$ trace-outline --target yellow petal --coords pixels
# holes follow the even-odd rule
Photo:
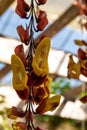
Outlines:
[[[27,87],[27,83],[28,77],[26,73],[26,71],[23,63],[19,57],[15,55],[12,55],[11,60],[12,69],[13,73],[13,88],[16,90],[23,90]]]
[[[13,130],[22,130],[16,121],[15,120],[12,124],[12,126]]]
[[[53,79],[47,76],[47,79],[45,83],[44,84],[44,88],[45,94],[44,98],[46,98],[50,96],[50,87],[52,80]]]
[[[80,64],[75,63],[72,56],[70,54],[69,61],[67,69],[68,67],[68,78],[73,78],[78,79],[80,75]]]
[[[32,65],[34,72],[37,76],[42,76],[42,77],[48,74],[49,70],[48,65],[48,56],[50,48],[50,39],[47,37],[45,37],[39,44],[36,49],[35,55],[33,59]]]

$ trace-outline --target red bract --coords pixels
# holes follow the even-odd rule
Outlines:
[[[48,21],[47,16],[45,11],[41,11],[41,9],[38,16],[38,21],[37,28],[40,32],[41,31],[45,28],[48,23]]]
[[[21,110],[18,108],[13,106],[12,109],[13,116],[14,115],[18,117],[24,117],[25,113]]]
[[[78,50],[78,55],[80,59],[85,60],[87,59],[87,53],[80,48]]]
[[[28,80],[27,85],[30,86],[39,86],[40,85],[45,81],[46,77],[47,76],[42,77],[40,76],[36,76],[33,72],[31,73],[27,73],[28,75]]]
[[[46,12],[41,10],[39,11],[38,20],[41,20],[46,17]]]
[[[20,130],[27,130],[27,124],[23,122],[18,122],[18,126],[22,129]]]
[[[87,69],[84,69],[82,66],[80,69],[81,74],[87,77]]]
[[[45,4],[47,1],[48,0],[38,0],[39,4]]]
[[[27,14],[27,12],[28,12],[30,8],[28,4],[23,0],[17,0],[17,6],[15,12],[22,18],[26,18]]]
[[[34,88],[34,99],[36,103],[40,103],[44,97],[45,95],[44,89],[40,87],[36,88]]]
[[[14,51],[17,56],[21,59],[24,65],[26,64],[26,60],[24,51],[23,44],[16,46],[16,47]]]
[[[21,25],[17,27],[17,31],[20,37],[21,41],[27,45],[29,44],[29,42],[30,38],[28,29],[29,29],[26,25],[26,29],[24,29],[22,25]]]
[[[28,99],[29,95],[29,89],[27,88],[23,90],[16,90],[18,96],[23,100],[24,100]]]

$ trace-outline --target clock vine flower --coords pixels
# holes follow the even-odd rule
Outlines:
[[[50,97],[50,85],[52,81],[52,80],[48,75],[49,71],[48,62],[48,57],[50,49],[50,41],[49,37],[44,36],[40,39],[38,43],[35,42],[34,37],[34,33],[40,31],[41,31],[45,28],[48,23],[48,21],[47,16],[45,11],[39,9],[39,5],[43,5],[48,1],[46,0],[30,0],[30,4],[26,3],[26,1],[24,0],[17,0],[16,13],[23,19],[25,19],[29,21],[25,28],[21,25],[18,26],[17,29],[18,34],[22,43],[14,48],[15,55],[14,53],[11,57],[11,63],[13,75],[12,81],[13,85],[13,87],[21,100],[25,101],[25,105],[24,109],[21,110],[20,108],[13,106],[14,107],[8,109],[7,112],[7,116],[12,119],[14,120],[12,124],[12,126],[13,130],[41,130],[43,129],[39,127],[34,125],[33,119],[33,115],[36,114],[42,114],[48,111],[53,111],[59,104],[61,96],[57,95]],[[28,50],[25,54],[23,45],[24,44],[28,46]],[[19,121],[20,117],[21,118],[25,119],[23,121]],[[38,10],[35,9],[36,5],[38,8]]]
[[[79,59],[78,63],[75,63],[75,62],[72,56],[69,57],[68,70],[68,78],[72,78],[79,79],[80,75],[82,75],[86,77],[87,79],[87,41],[83,40],[79,40],[77,39],[73,41],[75,42],[75,44],[79,46],[78,53],[77,51],[78,57],[78,61]],[[80,12],[79,12],[81,16],[83,16],[85,17],[81,17],[80,23],[81,27],[81,29],[83,29],[87,30],[87,19],[86,21],[87,17],[87,0],[78,0],[80,1],[75,0],[74,5],[79,6],[80,8]],[[87,103],[87,94],[85,91],[84,96],[80,97],[80,101],[83,103]]]

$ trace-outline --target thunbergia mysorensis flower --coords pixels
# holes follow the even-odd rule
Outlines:
[[[23,110],[14,106],[13,107],[8,109],[7,112],[8,117],[14,120],[12,124],[12,126],[13,130],[41,130],[43,129],[39,127],[34,125],[33,119],[33,115],[36,114],[42,114],[48,111],[53,111],[59,104],[61,95],[56,95],[52,97],[50,97],[50,85],[52,80],[48,75],[49,71],[48,62],[48,58],[50,47],[50,40],[48,37],[44,36],[41,37],[38,43],[35,43],[34,37],[34,33],[40,31],[42,31],[48,23],[47,16],[45,11],[39,10],[39,6],[45,4],[47,0],[30,0],[30,4],[26,3],[26,1],[24,0],[17,0],[17,2],[16,13],[22,18],[26,18],[24,19],[29,20],[29,24],[25,28],[21,25],[17,27],[17,31],[19,36],[22,43],[22,44],[16,46],[14,50],[15,54],[14,53],[11,57],[11,61],[13,76],[12,80],[13,86],[17,94],[21,100],[25,101],[25,106]],[[23,43],[24,44],[27,46],[28,46],[28,50],[26,54],[24,51]],[[18,119],[19,118],[21,118],[26,119],[21,122]],[[38,12],[35,8],[35,3],[37,7],[38,5]]]
[[[80,75],[82,75],[86,77],[87,79],[87,41],[83,40],[79,39],[81,40],[76,39],[75,41],[74,39],[76,46],[77,44],[80,48],[78,50],[78,54],[77,52],[78,56],[78,61],[79,59],[78,63],[75,63],[75,62],[72,56],[69,57],[68,70],[68,78],[72,78],[79,79],[80,77]],[[87,0],[80,0],[82,1],[75,0],[74,5],[79,6],[80,10],[79,13],[81,16],[80,21],[81,29],[85,30],[83,29],[87,30],[87,19],[86,21],[87,17]],[[87,94],[85,91],[84,94],[81,95],[83,96],[78,99],[83,103],[87,103]]]

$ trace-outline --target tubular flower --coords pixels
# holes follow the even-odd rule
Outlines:
[[[25,90],[23,89],[27,88],[27,82],[28,78],[26,73],[25,68],[22,62],[18,56],[14,55],[12,55],[11,60],[13,75],[13,86],[15,90]]]
[[[48,56],[50,48],[50,39],[44,35],[37,41],[39,42],[35,42],[34,37],[34,33],[40,31],[41,31],[45,28],[48,23],[48,21],[47,16],[45,11],[39,10],[35,11],[40,7],[39,6],[45,4],[47,0],[30,0],[29,6],[25,1],[26,0],[17,0],[17,3],[16,12],[21,18],[25,18],[25,20],[29,20],[28,21],[26,25],[26,29],[21,25],[17,27],[17,32],[19,36],[22,43],[21,45],[16,46],[16,48],[14,50],[15,54],[11,56],[11,61],[13,77],[12,81],[13,87],[15,90],[20,99],[25,103],[22,107],[21,109],[17,107],[13,106],[13,107],[8,109],[7,112],[8,117],[15,120],[17,120],[12,123],[12,126],[13,130],[41,130],[43,129],[39,127],[34,125],[33,115],[38,114],[42,114],[48,111],[52,111],[59,105],[60,101],[60,95],[57,95],[50,98],[50,86],[52,79],[49,77],[48,76],[49,71],[48,62]],[[27,45],[28,47],[26,54],[25,53],[24,49],[23,44]],[[24,122],[17,122],[19,118],[23,118],[24,120]],[[35,4],[37,6],[39,7],[37,8],[35,8]],[[36,105],[37,107],[37,108],[35,107]]]
[[[42,39],[42,40],[38,45],[36,49],[34,59],[33,57],[32,65],[34,73],[38,76],[42,76],[42,77],[48,74],[49,71],[48,66],[48,57],[50,46],[50,39],[46,37],[47,38]]]

